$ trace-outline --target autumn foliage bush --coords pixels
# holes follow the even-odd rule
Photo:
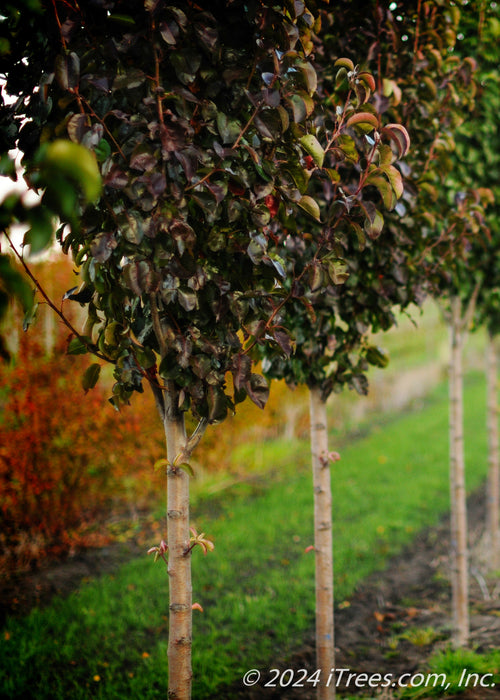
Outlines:
[[[163,451],[163,436],[152,406],[146,399],[117,413],[106,399],[111,393],[111,377],[106,378],[92,391],[85,393],[81,384],[82,366],[78,359],[66,354],[69,332],[48,309],[40,307],[37,332],[21,333],[21,320],[12,315],[9,326],[14,348],[11,363],[0,363],[0,572],[26,567],[50,554],[62,554],[77,546],[100,545],[109,540],[110,532],[103,524],[132,506],[136,511],[147,506],[158,491],[153,465]],[[66,261],[58,260],[35,271],[44,277],[43,282],[59,300],[73,282],[71,268]]]
[[[103,520],[127,501],[128,493],[135,483],[141,485],[140,492],[143,502],[154,487],[152,480],[155,442],[144,438],[137,414],[126,410],[118,416],[107,401],[105,387],[84,394],[79,379],[81,367],[74,368],[74,359],[64,353],[64,339],[58,341],[54,354],[45,357],[43,348],[29,336],[23,336],[14,366],[0,366],[0,532],[3,567],[23,567],[49,553],[61,553],[78,544],[102,544],[105,539],[93,525],[97,518]]]

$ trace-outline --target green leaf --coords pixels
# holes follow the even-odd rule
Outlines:
[[[117,217],[117,221],[119,226],[119,230],[126,240],[135,245],[139,245],[143,239],[144,235],[144,230],[141,218],[137,211],[131,210],[130,212],[126,212]]]
[[[349,84],[348,81],[348,72],[347,67],[341,66],[337,72],[335,78],[335,88],[337,91],[344,90],[348,89]]]
[[[74,355],[82,354],[86,354],[88,351],[87,345],[79,337],[75,337],[69,342],[67,350],[67,354]]]
[[[288,112],[286,110],[282,105],[277,105],[276,112],[278,113],[281,120],[281,130],[283,133],[287,131],[289,127],[290,123]]]
[[[101,369],[101,365],[97,363],[92,363],[86,370],[83,375],[82,380],[82,386],[85,392],[86,392],[95,387],[99,378]]]
[[[113,82],[113,91],[122,90],[131,90],[136,88],[146,81],[147,76],[141,69],[131,68],[125,72],[118,73]]]
[[[353,232],[356,237],[358,248],[359,251],[363,251],[365,247],[366,243],[366,237],[365,233],[361,227],[357,222],[352,221],[349,228]]]
[[[356,148],[356,145],[352,137],[346,134],[341,134],[335,143],[335,147],[339,149],[342,153],[346,159],[350,160],[355,163],[357,163],[359,158],[358,152]]]
[[[169,54],[170,59],[178,78],[184,85],[188,85],[194,81],[201,64],[201,56],[190,48],[179,50],[177,50]]]
[[[389,362],[389,356],[387,352],[383,349],[378,346],[369,346],[366,351],[365,355],[367,360],[371,365],[376,366],[381,368],[385,368]]]
[[[15,160],[10,157],[8,153],[5,153],[0,156],[0,175],[16,180],[16,169]],[[5,202],[5,198],[2,204],[2,206]]]
[[[324,160],[325,152],[321,145],[315,136],[311,134],[308,134],[303,136],[300,140],[301,145],[308,154],[311,155],[316,165],[320,168],[322,167]]]
[[[297,68],[302,77],[304,84],[309,95],[313,95],[317,88],[317,84],[318,80],[316,71],[311,63],[307,62],[303,62]]]
[[[374,170],[375,174],[371,174],[366,178],[365,183],[367,185],[371,185],[377,188],[382,198],[385,208],[391,211],[394,207],[396,203],[396,196],[389,182],[381,175],[376,174],[378,172]]]
[[[323,284],[323,271],[321,265],[316,261],[310,264],[309,277],[309,287],[312,292],[317,291]]]
[[[313,218],[319,222],[321,221],[320,214],[320,209],[318,203],[311,196],[305,195],[296,203]]]
[[[341,178],[340,174],[339,173],[336,169],[332,168],[325,168],[322,172],[326,172],[331,182],[335,184],[340,182]]]
[[[240,123],[233,119],[229,119],[224,113],[218,111],[217,118],[217,128],[224,144],[233,144],[239,136],[241,129]]]
[[[183,463],[177,464],[175,466],[176,468],[185,471],[189,476],[194,478],[195,474],[193,469],[191,465],[190,464],[186,462],[181,462]]]
[[[44,179],[46,183],[46,188],[42,198],[42,206],[44,206],[49,210],[56,213],[61,220],[67,222],[71,222],[72,227],[77,227],[77,219],[76,215],[78,208],[78,187],[75,181],[73,181],[63,173],[54,171],[53,173],[44,175]]]
[[[295,164],[288,163],[283,167],[283,171],[291,177],[295,185],[301,194],[304,194],[307,189],[308,184],[311,176],[311,173],[307,171],[307,169]]]
[[[365,225],[364,227],[367,234],[372,240],[378,237],[382,231],[384,223],[384,219],[381,213],[377,210],[376,210],[373,217],[370,217],[365,220]]]
[[[133,16],[123,14],[113,13],[109,15],[109,20],[129,27],[133,27],[136,25],[136,21]]]
[[[55,228],[54,223],[54,218],[44,206],[38,206],[27,211],[27,218],[31,226],[24,237],[24,244],[29,245],[31,254],[35,255],[43,251],[49,246],[52,241]]]
[[[393,190],[395,194],[398,199],[403,195],[404,189],[403,181],[402,176],[400,172],[395,166],[390,165],[381,169],[388,178]]]
[[[377,117],[370,112],[360,112],[353,115],[347,120],[346,125],[348,127],[353,127],[355,126],[367,133],[379,127],[379,121]]]
[[[418,183],[418,187],[429,195],[432,202],[436,202],[439,196],[439,192],[437,188],[432,184],[428,182],[422,182]]]
[[[262,260],[267,250],[267,240],[264,235],[259,235],[252,238],[247,248],[247,253],[251,260],[254,265],[258,265]]]
[[[161,458],[156,461],[153,466],[153,470],[156,472],[164,468],[165,470],[167,469],[169,465],[169,461],[165,458]]]
[[[224,230],[216,227],[212,227],[210,231],[207,241],[208,247],[214,252],[222,250],[226,247],[226,234]]]
[[[302,93],[292,95],[287,101],[292,111],[293,119],[294,123],[300,123],[314,111],[314,102],[306,92]]]
[[[286,264],[284,260],[279,256],[275,253],[269,253],[269,257],[273,266],[278,273],[281,278],[284,279],[286,278],[286,272],[285,268]]]
[[[0,276],[1,286],[6,291],[7,295],[16,297],[21,302],[24,312],[32,310],[34,299],[33,292],[31,287],[19,271],[12,266],[10,256],[2,254],[0,254]]]
[[[334,64],[335,69],[336,68],[342,68],[342,67],[349,71],[353,71],[354,69],[354,64],[352,60],[345,57],[341,57],[336,60]]]
[[[152,367],[156,364],[156,356],[154,352],[151,348],[147,347],[141,348],[136,348],[134,352],[136,359],[140,366],[144,369],[148,369]]]
[[[334,285],[340,285],[345,283],[349,276],[348,268],[344,260],[339,259],[334,260],[328,260],[327,265],[328,274],[330,279]]]
[[[98,199],[102,186],[101,177],[94,154],[82,145],[66,140],[60,139],[49,144],[42,156],[42,174],[45,184],[50,186],[54,173],[60,174],[75,182],[82,189],[86,202],[92,202]]]

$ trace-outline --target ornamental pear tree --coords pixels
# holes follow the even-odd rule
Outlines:
[[[493,281],[487,279],[492,254],[496,255],[497,244],[492,223],[496,215],[492,210],[493,194],[490,188],[491,181],[485,177],[485,151],[489,150],[487,133],[497,116],[486,108],[488,102],[484,69],[477,65],[482,60],[481,37],[487,16],[494,18],[496,11],[492,6],[487,13],[487,3],[472,3],[461,9],[460,37],[452,61],[469,65],[476,75],[469,92],[472,100],[467,116],[457,121],[454,134],[456,148],[447,169],[440,174],[447,174],[434,197],[434,219],[440,222],[438,245],[432,250],[428,250],[423,264],[431,266],[433,287],[432,292],[444,309],[450,337],[450,494],[451,516],[451,568],[453,627],[453,642],[455,646],[465,646],[469,639],[468,594],[468,544],[463,431],[463,385],[462,350],[468,332],[471,328],[478,300]],[[444,238],[451,236],[463,242],[456,252],[445,248],[439,254]],[[491,467],[490,480],[495,478],[495,469]]]
[[[407,279],[420,275],[428,292],[440,299],[454,299],[455,310],[448,318],[458,323],[450,333],[451,344],[460,343],[464,328],[472,314],[467,308],[478,294],[471,266],[466,274],[465,288],[460,286],[460,275],[471,262],[470,249],[473,240],[484,246],[484,210],[491,193],[457,174],[457,161],[454,157],[460,127],[471,119],[477,87],[477,60],[465,50],[461,53],[461,42],[469,30],[477,31],[481,24],[482,3],[471,3],[459,8],[455,3],[419,2],[412,5],[394,2],[385,12],[377,6],[377,40],[370,48],[371,55],[385,70],[389,80],[384,83],[387,95],[404,93],[405,100],[393,102],[389,107],[389,113],[407,127],[412,139],[411,160],[405,182],[405,191],[412,194],[396,217],[386,217],[387,230],[400,229],[401,240],[408,240],[410,254],[402,270]],[[450,449],[451,564],[453,623],[453,642],[458,646],[466,644],[468,636],[467,593],[467,537],[462,445],[459,428],[461,424],[459,389],[453,389],[452,394],[458,412],[450,409],[450,442],[459,452]],[[458,368],[451,371],[450,388],[461,374]],[[454,346],[453,357],[460,357]],[[385,41],[386,50],[378,51]],[[386,51],[391,44],[395,50]]]
[[[382,210],[389,203],[392,207],[402,194],[402,177],[394,163],[408,152],[409,140],[406,130],[399,124],[384,124],[370,100],[375,83],[370,71],[358,69],[351,60],[339,58],[333,65],[333,75],[322,74],[321,93],[325,100],[325,112],[316,123],[316,140],[329,146],[320,151],[321,165],[328,168],[329,179],[313,176],[310,186],[320,207],[318,221],[309,220],[299,215],[273,224],[285,232],[290,274],[286,283],[290,299],[280,310],[279,323],[291,334],[294,350],[290,357],[273,344],[261,345],[264,372],[271,378],[283,378],[290,384],[305,383],[309,387],[312,465],[313,471],[316,590],[316,660],[322,678],[327,679],[334,664],[332,525],[332,504],[329,462],[338,458],[338,454],[329,452],[327,438],[326,399],[334,389],[346,382],[362,390],[365,382],[366,354],[356,357],[367,325],[350,312],[342,318],[335,308],[345,302],[353,304],[353,292],[349,290],[348,270],[353,261],[362,256],[370,240],[376,250],[383,220]],[[365,278],[366,291],[376,304],[388,311],[387,299],[379,291],[379,280],[368,273]],[[318,698],[334,697],[335,687],[321,682],[317,687]],[[347,99],[346,93],[358,102],[362,111],[351,115],[343,109]],[[321,242],[326,237],[335,242],[332,254],[321,258]],[[373,347],[366,350],[372,362],[379,363],[382,353]],[[378,179],[386,195],[385,201],[374,183]],[[313,161],[310,167],[315,172],[316,165]],[[330,261],[325,269],[324,260]]]
[[[10,127],[2,134],[4,151],[17,147],[24,153],[23,164],[34,188],[47,184],[47,159],[37,160],[41,148],[56,149],[61,174],[49,159],[57,186],[45,188],[42,203],[58,211],[61,221],[56,237],[64,252],[72,255],[82,283],[65,296],[87,309],[84,330],[71,329],[70,354],[92,354],[97,358],[82,377],[86,391],[96,385],[102,364],[112,364],[115,382],[111,402],[117,408],[148,385],[153,393],[166,436],[167,540],[151,550],[167,560],[169,579],[169,698],[188,698],[191,694],[191,554],[196,544],[210,550],[209,542],[189,529],[190,456],[208,424],[219,423],[247,397],[263,408],[269,391],[265,379],[252,370],[251,352],[257,343],[270,342],[286,356],[291,350],[291,336],[278,320],[281,310],[296,297],[293,279],[287,279],[289,251],[286,238],[270,222],[291,219],[297,211],[318,219],[319,206],[307,192],[313,169],[317,179],[340,186],[341,168],[328,168],[320,161],[333,144],[319,141],[315,124],[317,75],[310,58],[319,23],[305,3],[282,4],[227,2],[169,5],[156,1],[120,3],[98,0],[90,6],[68,2],[42,2],[39,17],[27,12],[14,13],[0,24],[9,41],[10,52],[0,63],[13,102],[2,106],[0,119]],[[76,144],[87,148],[102,175],[103,191],[95,205],[81,208],[70,183],[81,165],[70,157]],[[326,230],[317,237],[314,256],[301,275],[339,275],[336,243]],[[362,127],[377,120],[376,109],[367,110],[347,92],[342,108],[342,129]],[[376,224],[372,208],[355,208],[368,227]],[[186,413],[199,423],[191,435],[186,435]],[[351,159],[356,148],[349,141],[350,157],[339,150],[339,162]],[[373,158],[380,148],[377,142],[368,146]],[[373,79],[359,76],[369,91]]]
[[[402,164],[393,164],[394,155],[381,149],[378,161],[373,161],[365,183],[371,185],[389,211],[384,212],[384,226],[375,231],[349,224],[336,228],[340,259],[345,261],[344,276],[348,278],[341,287],[332,286],[315,294],[314,283],[306,293],[310,306],[308,314],[304,305],[286,307],[284,325],[290,329],[296,341],[295,353],[288,359],[265,351],[264,371],[270,377],[284,378],[289,384],[306,383],[311,391],[311,432],[313,461],[324,478],[314,489],[324,502],[325,510],[316,520],[316,530],[325,540],[330,527],[330,481],[326,432],[326,398],[347,385],[361,393],[367,392],[366,372],[369,363],[384,367],[388,359],[381,349],[369,345],[368,332],[389,329],[395,322],[394,307],[406,308],[412,302],[420,304],[429,288],[429,280],[436,276],[435,265],[446,254],[460,255],[466,245],[465,233],[455,236],[456,223],[436,229],[437,216],[429,213],[443,175],[449,171],[454,129],[461,119],[471,82],[471,60],[459,63],[450,56],[450,47],[456,39],[458,17],[450,3],[445,13],[430,12],[395,16],[389,9],[384,11],[374,2],[372,26],[368,26],[370,15],[365,5],[362,19],[348,3],[341,3],[322,20],[325,58],[338,56],[349,46],[364,56],[359,27],[375,38],[369,49],[365,66],[372,71],[380,91],[373,94],[373,103],[386,113],[391,122],[407,128],[412,138],[412,147],[397,154],[407,156]],[[344,191],[329,189],[317,196],[325,208],[342,208]],[[302,231],[300,221],[290,235],[297,248],[297,260],[304,261],[305,248],[299,244],[310,224]],[[332,545],[318,542],[316,557]],[[464,90],[464,100],[450,99],[451,95],[462,95],[460,88]],[[331,82],[335,84],[339,79],[337,74]],[[320,433],[323,442],[316,442]],[[447,36],[446,43],[438,37]]]
[[[441,98],[441,107],[437,110],[425,109],[424,102],[411,99],[404,107],[415,148],[413,152],[420,157],[419,176],[415,184],[417,194],[416,205],[401,220],[401,225],[408,227],[408,236],[417,229],[421,231],[423,246],[413,262],[426,274],[428,291],[445,306],[450,338],[450,488],[451,534],[450,573],[452,586],[453,642],[455,646],[467,645],[469,632],[468,615],[467,523],[462,421],[462,383],[461,350],[467,330],[472,318],[482,276],[476,269],[473,251],[484,246],[488,236],[485,225],[485,209],[491,198],[491,191],[481,187],[477,179],[464,177],[457,164],[457,144],[462,127],[472,123],[479,76],[475,56],[462,49],[460,42],[469,31],[477,31],[481,24],[481,3],[470,3],[460,9],[451,2],[444,14],[435,3],[419,3],[414,38],[413,76],[428,64],[435,66],[437,75],[425,77],[421,84],[427,94],[426,103],[440,105],[433,95]],[[441,58],[429,44],[429,37],[435,37],[434,33],[425,30],[425,23],[434,23],[437,29],[442,18],[448,18],[448,28],[437,33],[441,40]]]
[[[487,489],[487,533],[490,547],[489,556],[491,569],[496,570],[500,565],[500,545],[499,522],[500,482],[497,385],[498,381],[497,338],[500,328],[500,270],[498,258],[498,250],[500,242],[498,201],[500,196],[499,180],[500,168],[497,117],[500,107],[498,74],[496,69],[499,58],[500,25],[497,8],[491,3],[485,3],[481,6],[479,28],[470,27],[465,34],[462,52],[474,52],[477,61],[480,80],[473,119],[463,125],[459,142],[459,166],[462,177],[471,185],[476,182],[492,192],[486,218],[489,234],[482,246],[475,248],[474,268],[475,276],[481,275],[482,280],[477,299],[474,328],[485,328],[487,336],[486,346],[487,412],[489,471]]]

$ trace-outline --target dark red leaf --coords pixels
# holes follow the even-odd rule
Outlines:
[[[245,354],[240,352],[233,358],[232,367],[232,373],[235,389],[238,391],[245,388],[251,377],[251,359]]]
[[[263,376],[256,374],[251,374],[251,376],[245,387],[250,398],[258,407],[263,409],[267,402],[269,395],[269,387],[267,382]]]

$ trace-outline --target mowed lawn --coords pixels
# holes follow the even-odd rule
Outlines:
[[[263,470],[257,483],[236,485],[213,503],[202,498],[192,512],[195,526],[213,538],[216,550],[205,557],[198,547],[193,554],[193,599],[203,607],[204,613],[194,610],[193,697],[199,699],[216,693],[218,687],[240,678],[246,670],[265,666],[271,660],[301,646],[301,640],[314,627],[314,555],[305,551],[313,542],[311,479],[309,473],[309,444],[299,441],[269,441],[258,446],[271,477]],[[125,564],[112,575],[82,584],[77,592],[21,619],[9,619],[0,636],[0,697],[12,699],[137,700],[166,697],[166,661],[168,598],[166,569],[162,561],[155,563],[145,555]],[[366,428],[366,436],[344,441],[340,460],[332,468],[336,603],[346,600],[361,579],[383,564],[422,528],[436,523],[448,508],[448,418],[446,382],[416,407],[398,415],[376,417]],[[467,481],[468,491],[478,488],[486,476],[485,382],[478,371],[467,376],[465,405]],[[331,406],[332,414],[342,397],[335,397]]]

